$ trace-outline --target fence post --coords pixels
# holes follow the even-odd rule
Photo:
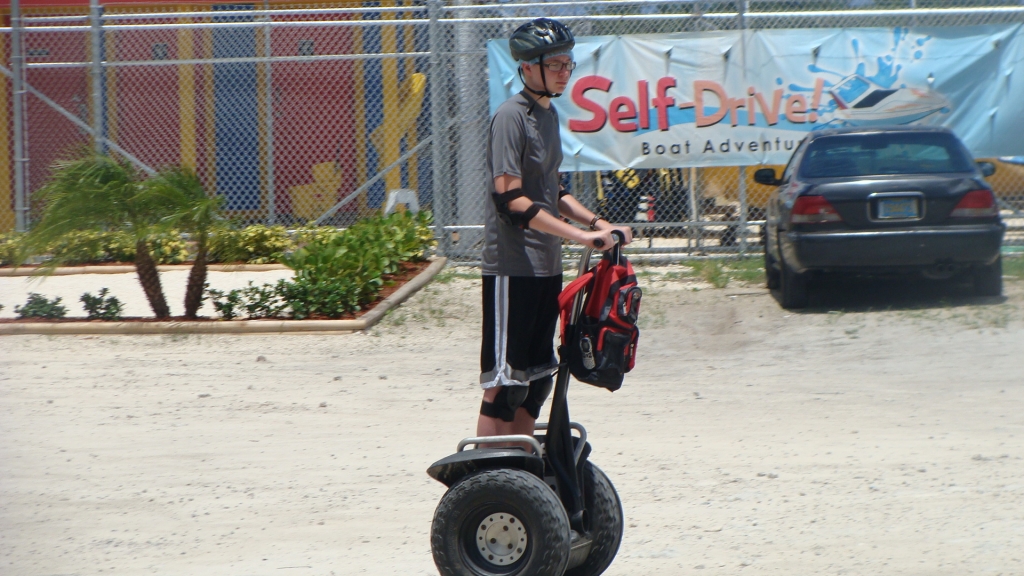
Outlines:
[[[747,166],[738,166],[739,171],[738,194],[740,206],[740,222],[738,230],[739,237],[740,257],[746,256],[748,247],[747,236],[748,206],[747,195],[746,178]]]
[[[93,112],[92,121],[94,147],[97,154],[106,154],[104,139],[106,133],[105,122],[105,114],[103,64],[103,32],[101,19],[103,10],[98,0],[90,0],[90,10],[89,14],[90,22],[91,56],[91,96]]]
[[[740,221],[738,230],[740,257],[745,257],[748,249],[747,235],[748,208],[746,184],[746,178],[747,166],[739,166],[738,194],[740,206]],[[738,28],[742,31],[746,29],[746,23],[745,18],[748,7],[748,0],[736,0],[738,18],[737,21]],[[744,63],[746,63],[746,36],[744,33],[744,48],[743,53]],[[753,114],[753,110],[748,110],[747,114]]]
[[[443,155],[445,136],[444,117],[441,103],[443,99],[441,77],[443,73],[443,66],[441,54],[443,47],[441,26],[439,22],[442,9],[442,0],[427,0],[429,21],[428,30],[430,52],[429,71],[430,76],[428,82],[431,116],[431,125],[432,139],[431,144],[433,213],[436,233],[439,239],[438,252],[446,256],[450,251],[451,234],[444,228],[449,224],[449,188],[446,184],[445,171],[446,160]]]
[[[264,103],[264,115],[266,146],[266,153],[265,157],[266,167],[267,209],[267,225],[274,225],[276,221],[276,205],[274,143],[274,136],[273,115],[274,111],[272,69],[271,16],[269,12],[269,0],[264,0],[263,7],[265,12],[264,43]]]
[[[696,167],[689,168],[689,191],[690,219],[691,223],[688,227],[690,237],[698,248],[702,246],[703,228],[696,224],[700,221],[700,206],[697,197],[697,176],[698,172]]]
[[[484,47],[480,25],[472,23],[456,23],[454,29],[454,84],[458,94],[456,100],[457,134],[456,168],[452,184],[455,214],[459,225],[483,224],[482,201],[486,187],[485,167],[487,124],[489,106],[486,76],[481,76],[481,71],[486,69],[486,61],[476,54]],[[483,238],[483,230],[462,228],[459,232],[459,255],[463,257],[477,257],[479,253],[472,248]],[[471,18],[475,13],[470,10],[459,10],[459,6],[474,5],[473,0],[453,0],[451,8],[458,18]]]
[[[15,197],[16,231],[21,232],[26,232],[28,227],[28,203],[26,197],[26,189],[25,176],[27,159],[25,150],[24,117],[24,96],[23,77],[24,61],[21,40],[22,23],[20,9],[20,0],[11,0],[11,24],[12,28],[11,53],[13,112],[14,167],[15,175]]]

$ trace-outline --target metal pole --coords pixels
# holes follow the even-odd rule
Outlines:
[[[276,200],[274,170],[274,145],[273,114],[274,110],[272,76],[272,65],[270,59],[272,55],[271,32],[269,6],[269,0],[264,0],[264,10],[268,11],[265,17],[266,25],[264,29],[265,57],[264,65],[265,105],[266,161],[267,208],[268,212],[267,225],[273,225],[276,221]]]
[[[689,191],[690,219],[693,223],[700,221],[699,206],[697,199],[697,191],[696,187],[697,177],[697,168],[691,167],[689,173]],[[703,232],[698,226],[694,232],[694,227],[690,226],[689,229],[692,239],[695,237],[695,243],[697,247],[701,247],[701,239]]]
[[[55,102],[50,98],[26,82],[20,81],[22,94],[30,94],[34,96],[44,104],[92,137],[96,136],[91,126]],[[153,176],[157,172],[123,148],[103,136],[104,144],[148,174]],[[0,64],[0,73],[14,80],[15,73]],[[28,156],[26,151],[24,158],[27,164]],[[27,141],[25,145],[27,149]]]
[[[489,111],[487,85],[481,78],[479,71],[486,68],[486,60],[480,52],[485,46],[482,36],[482,26],[472,23],[463,23],[455,26],[455,63],[454,70],[458,119],[456,172],[449,186],[453,188],[454,208],[458,224],[477,224],[483,222],[483,210],[481,190],[486,188],[486,142]],[[482,238],[482,234],[475,231],[462,231],[460,235],[459,253],[464,256],[475,253],[474,247]],[[456,15],[463,17],[473,14],[457,10],[460,6],[473,4],[473,0],[453,0]]]
[[[375,176],[367,180],[353,191],[339,201],[314,221],[311,223],[314,225],[321,225],[323,221],[335,214],[339,209],[357,197],[363,192],[367,190],[374,184],[382,179],[394,169],[402,164],[417,154],[424,147],[432,144],[432,137],[422,141],[393,162],[379,171]]]
[[[104,102],[103,50],[102,8],[97,0],[90,0],[91,61],[91,93],[93,111],[92,122],[94,146],[96,153],[101,155],[106,153],[106,147],[103,138],[106,134],[105,123],[105,106]]]
[[[747,239],[747,231],[748,209],[746,182],[746,175],[747,167],[740,165],[739,172],[738,192],[740,207],[740,223],[738,229],[740,249],[740,257],[745,256],[748,248]]]
[[[24,96],[23,79],[24,61],[21,40],[21,30],[22,26],[19,0],[11,0],[11,20],[12,30],[11,53],[13,106],[13,124],[15,187],[15,197],[16,231],[21,232],[26,232],[28,227],[28,204],[26,196],[25,176],[27,160],[24,147]]]
[[[438,252],[444,256],[450,252],[451,235],[444,227],[449,224],[449,188],[446,184],[444,166],[447,161],[444,156],[445,144],[447,140],[444,117],[441,103],[443,98],[442,87],[443,64],[441,60],[443,48],[442,30],[439,22],[442,5],[442,0],[428,0],[430,56],[428,85],[431,111],[431,119],[432,187],[434,220],[439,239]]]
[[[738,166],[739,174],[738,191],[740,207],[740,223],[738,228],[740,251],[740,257],[745,256],[748,248],[747,241],[747,228],[748,212],[746,188],[746,172],[747,168],[744,166]],[[746,24],[745,15],[748,9],[748,0],[739,0],[736,2],[738,15],[738,24],[741,31],[746,30]],[[744,49],[742,54],[744,67],[746,67],[746,35],[744,32]],[[748,114],[753,114],[753,110],[748,110]]]

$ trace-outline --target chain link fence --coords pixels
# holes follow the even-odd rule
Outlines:
[[[434,210],[441,252],[465,263],[478,260],[485,196],[485,139],[489,122],[487,40],[507,37],[524,20],[544,15],[564,20],[580,36],[777,28],[963,26],[1024,21],[1024,5],[1018,1],[830,0],[807,2],[749,0],[734,2],[603,0],[575,2],[467,4],[462,2],[381,0],[375,3],[130,5],[98,6],[26,8],[17,12],[0,40],[5,81],[0,99],[0,199],[0,231],[28,227],[39,212],[30,194],[44,183],[54,160],[90,147],[122,155],[149,173],[174,164],[195,168],[210,192],[224,197],[224,208],[240,222],[292,225],[317,224],[343,226],[400,202]],[[754,166],[567,173],[566,183],[584,204],[616,222],[632,224],[639,238],[630,251],[669,259],[694,254],[755,252],[769,189],[752,181]],[[996,158],[997,173],[990,178],[1010,228],[1006,243],[1024,246],[1024,158]]]
[[[223,196],[225,211],[239,222],[294,225],[316,224],[345,226],[386,206],[388,192],[405,191],[395,197],[416,199],[420,206],[432,206],[434,185],[430,151],[430,100],[426,97],[429,60],[426,8],[392,2],[367,8],[350,3],[268,7],[248,4],[135,7],[130,5],[26,12],[20,26],[26,106],[22,114],[25,188],[30,194],[45,182],[53,161],[91,146],[125,156],[147,173],[177,164],[195,169],[210,192]],[[25,220],[31,222],[35,212],[27,205]]]

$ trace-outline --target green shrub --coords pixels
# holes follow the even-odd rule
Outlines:
[[[323,316],[330,318],[337,318],[360,310],[362,305],[374,299],[382,282],[378,279],[362,282],[356,277],[345,277],[315,282],[307,277],[298,277],[290,281],[280,280],[277,286],[278,291],[290,310],[292,318],[298,320],[314,317]]]
[[[414,216],[407,213],[396,213],[386,217],[376,217],[365,219],[340,233],[322,233],[281,260],[296,271],[296,276],[303,276],[315,281],[333,278],[352,273],[366,273],[372,276],[397,272],[399,262],[422,259],[433,242],[433,235],[429,229],[430,213],[422,212]]]
[[[147,244],[154,260],[159,264],[179,264],[188,261],[190,256],[187,243],[182,238],[180,232],[174,231],[153,235],[147,239]]]
[[[133,238],[129,233],[121,231],[109,232],[79,231],[64,236],[47,250],[55,258],[59,258],[65,265],[91,264],[109,262],[134,262],[136,249]],[[187,244],[175,230],[150,236],[146,241],[154,261],[159,264],[175,264],[185,262],[189,257]]]
[[[414,215],[403,213],[396,213],[385,219],[384,224],[389,230],[396,245],[395,249],[403,261],[422,261],[436,244],[433,232],[430,228],[432,221],[432,214],[428,212],[421,212]]]
[[[283,301],[277,285],[265,284],[261,286],[255,286],[251,280],[246,288],[241,289],[242,305],[250,319],[279,317],[288,309],[287,303]]]
[[[242,262],[257,264],[280,262],[283,254],[295,247],[284,226],[273,226],[256,225],[237,230],[218,231],[211,237],[210,256],[210,262]]]
[[[133,261],[134,257],[134,245],[129,234],[122,232],[109,232],[84,230],[67,233],[48,245],[45,249],[45,253],[67,265],[77,265],[94,263]]]
[[[135,262],[135,246],[133,238],[128,232],[80,230],[68,233],[48,245],[41,255],[46,255],[58,260],[64,265],[97,264],[111,262]],[[188,246],[179,233],[172,231],[151,236],[147,241],[153,258],[159,264],[175,264],[185,262],[189,257]],[[10,235],[4,239],[0,239],[0,265],[6,265],[13,262],[19,248],[17,236]]]
[[[399,213],[390,216],[366,219],[343,231],[330,228],[314,228],[299,230],[295,242],[301,246],[281,259],[296,272],[294,278],[260,286],[250,283],[248,287],[229,291],[207,290],[215,309],[223,319],[229,320],[244,315],[250,319],[289,316],[295,319],[318,317],[336,318],[359,311],[365,304],[375,300],[384,282],[383,276],[400,271],[401,262],[422,259],[433,242],[429,212],[414,216]]]
[[[316,227],[300,228],[295,231],[292,237],[293,244],[296,249],[310,245],[322,245],[330,242],[340,235],[345,233],[345,231],[331,226]]]
[[[60,304],[62,298],[58,297],[51,300],[37,293],[29,293],[27,303],[23,306],[15,306],[14,312],[18,314],[18,318],[32,318],[55,319],[66,317],[67,308]]]
[[[258,287],[251,282],[246,288],[230,290],[226,292],[208,288],[207,294],[222,319],[229,320],[240,318],[250,319],[271,318],[289,316],[294,319],[304,319],[314,316],[340,317],[357,305],[352,302],[351,294],[357,291],[352,289],[351,282],[344,280],[333,282],[314,282],[304,279],[289,281],[283,279],[274,284],[266,283]]]
[[[20,242],[21,234],[14,232],[4,234],[0,234],[0,266],[12,265],[15,261],[21,246]]]
[[[115,320],[120,319],[124,306],[117,298],[112,296],[108,297],[108,289],[104,287],[100,289],[97,297],[88,292],[83,294],[80,299],[87,313],[88,319]]]
[[[214,308],[221,316],[224,320],[231,320],[237,317],[239,310],[242,306],[241,290],[231,290],[226,293],[222,291],[207,288],[207,295],[210,299]]]
[[[211,236],[210,262],[243,262],[253,264],[283,262],[286,254],[299,247],[332,252],[330,247],[360,245],[367,247],[365,256],[375,261],[366,263],[371,268],[381,268],[384,273],[394,273],[400,261],[420,259],[434,243],[430,226],[430,213],[421,212],[415,215],[400,213],[363,220],[345,230],[329,227],[299,228],[291,238],[284,226],[253,225],[239,230],[220,231]],[[60,260],[64,266],[114,262],[135,262],[135,245],[132,235],[126,231],[101,231],[79,230],[64,235],[46,247],[44,254]],[[189,245],[177,230],[151,235],[146,241],[155,262],[159,264],[177,264],[191,260]],[[12,233],[0,236],[0,265],[10,265],[17,257],[20,235]]]
[[[401,262],[422,259],[434,240],[429,228],[430,214],[423,212],[414,216],[407,213],[396,213],[386,217],[376,217],[363,220],[339,234],[326,234],[285,256],[283,262],[296,271],[293,280],[279,283],[280,296],[290,306],[293,318],[300,319],[320,314],[333,318],[359,311],[363,305],[374,300],[384,282],[382,275],[399,272]]]
[[[231,290],[227,292],[211,289],[207,289],[207,295],[211,300],[215,309],[224,319],[229,320],[235,318],[244,310],[247,319],[280,317],[288,308],[286,303],[282,301],[277,285],[265,284],[257,287],[251,280],[246,288]]]
[[[113,262],[135,262],[136,248],[132,235],[124,231],[116,232],[110,233],[106,240],[105,251],[108,261]]]

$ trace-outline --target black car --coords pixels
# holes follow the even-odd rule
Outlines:
[[[849,128],[813,132],[799,144],[779,180],[772,168],[755,171],[756,182],[777,187],[769,199],[764,230],[765,266],[768,287],[780,290],[783,308],[802,308],[808,304],[808,277],[815,272],[920,272],[936,280],[970,272],[977,295],[1000,295],[1002,290],[1001,243],[1005,231],[994,196],[984,177],[995,172],[992,163],[975,163],[963,143],[950,131],[942,128],[898,127],[890,128]]]

